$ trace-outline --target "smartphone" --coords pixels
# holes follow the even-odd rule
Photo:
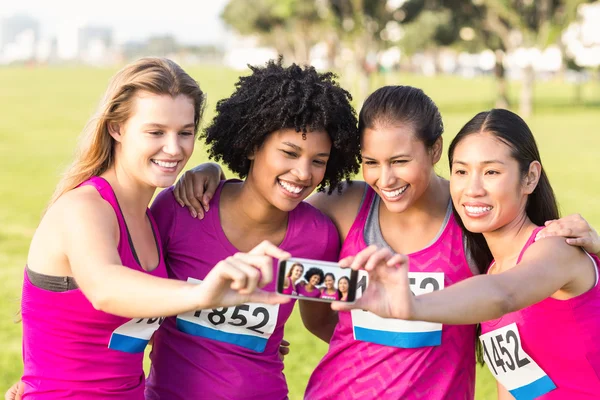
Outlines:
[[[343,268],[337,263],[309,259],[291,258],[287,260],[279,260],[277,283],[277,293],[298,299],[331,302],[335,301],[354,302],[356,298],[358,272],[348,268]]]

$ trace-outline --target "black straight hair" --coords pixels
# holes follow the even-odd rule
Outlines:
[[[465,124],[450,144],[448,152],[450,171],[452,171],[453,157],[456,146],[469,135],[486,132],[493,135],[507,145],[511,150],[511,156],[518,162],[522,176],[526,175],[532,162],[537,160],[541,165],[541,159],[537,145],[531,130],[523,119],[513,112],[502,109],[493,109],[478,114]],[[546,221],[559,218],[558,204],[548,178],[543,168],[542,169],[539,181],[535,189],[528,197],[525,211],[529,219],[538,226],[543,226]],[[493,259],[490,249],[481,233],[474,233],[467,230],[454,207],[454,215],[463,232],[466,242],[466,246],[481,273],[486,273]]]

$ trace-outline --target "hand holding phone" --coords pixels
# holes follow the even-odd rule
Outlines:
[[[358,272],[348,268],[343,268],[337,263],[316,260],[296,258],[292,258],[285,260],[280,260],[279,264],[277,284],[277,293],[301,300],[312,300],[326,302],[340,301],[350,303],[356,301],[356,295]]]

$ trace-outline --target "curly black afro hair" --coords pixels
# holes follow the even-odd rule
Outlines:
[[[333,73],[318,73],[313,67],[307,66],[303,68],[295,64],[284,68],[280,57],[278,61],[271,60],[263,67],[249,66],[252,71],[252,75],[240,77],[233,94],[228,98],[219,101],[216,108],[217,114],[201,136],[209,147],[210,158],[221,161],[242,178],[247,176],[250,166],[250,161],[247,157],[264,143],[269,134],[282,129],[294,129],[298,132],[304,133],[319,130],[325,130],[331,138],[332,147],[324,178],[319,187],[320,192],[329,185],[329,193],[340,188],[340,184],[359,171],[360,145],[356,114],[350,103],[351,95],[339,86]]]

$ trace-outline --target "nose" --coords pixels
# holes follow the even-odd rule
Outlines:
[[[295,167],[292,171],[293,174],[301,181],[308,181],[311,177],[311,165],[309,161],[306,161],[298,160],[298,162],[295,166]]]
[[[481,174],[471,174],[468,180],[466,189],[465,194],[470,197],[480,197],[485,195],[485,191]]]
[[[383,187],[384,188],[389,188],[394,185],[395,177],[393,171],[391,167],[387,165],[383,165],[381,168],[381,171],[379,179],[379,186]]]
[[[171,156],[178,156],[182,154],[182,145],[180,141],[182,140],[181,136],[176,133],[171,133],[164,135],[163,151],[167,154]]]

